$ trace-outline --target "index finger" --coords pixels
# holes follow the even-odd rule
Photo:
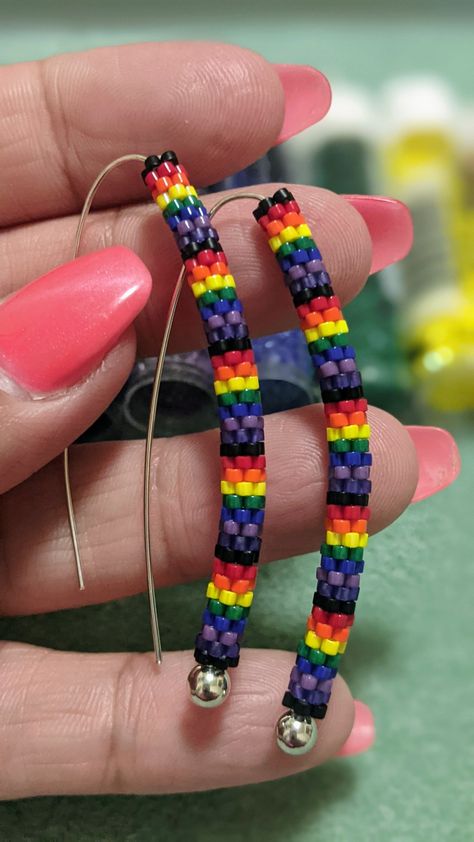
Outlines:
[[[138,152],[147,155],[159,149],[175,148],[181,159],[186,161],[198,184],[211,184],[257,160],[277,139],[285,118],[285,92],[279,77],[284,78],[289,98],[295,108],[295,92],[288,69],[283,73],[257,54],[244,48],[212,42],[177,42],[169,43],[147,43],[103,48],[0,68],[0,169],[3,185],[0,197],[0,226],[77,212],[91,183],[102,166],[124,153]],[[134,200],[145,195],[132,165],[108,179],[98,196],[98,204],[109,205]],[[312,99],[305,108],[310,115],[306,125],[323,117],[330,104],[330,90],[325,76],[307,67],[312,76]]]

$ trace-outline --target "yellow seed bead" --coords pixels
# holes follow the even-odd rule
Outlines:
[[[168,191],[170,199],[185,199],[188,194],[184,185],[180,184],[176,184],[171,186]]]
[[[196,299],[200,297],[207,292],[206,284],[201,281],[200,282],[196,282],[191,285],[191,288]]]
[[[221,589],[219,596],[219,601],[226,605],[235,605],[237,601],[237,593],[229,590]]]
[[[321,638],[315,634],[316,633],[311,630],[306,633],[305,640],[306,645],[313,649],[317,649],[321,648]]]
[[[228,391],[227,385],[229,381],[225,381],[217,380],[215,381],[214,382],[214,386],[215,394],[217,395],[221,395],[227,393]]]
[[[257,482],[259,483],[254,483],[254,494],[257,496],[265,496],[266,494],[266,482]]]
[[[206,592],[206,597],[210,599],[219,599],[219,595],[220,591],[219,590],[212,581],[208,583],[208,584]]]
[[[189,185],[185,186],[186,193],[187,195],[191,195],[197,197],[198,197],[198,195],[196,189],[193,185]]]
[[[233,483],[223,480],[220,482],[221,494],[226,495],[228,495],[236,493],[236,485]]]
[[[342,542],[343,546],[350,548],[355,548],[359,546],[360,537],[359,533],[355,533],[347,532],[342,537]]]
[[[316,341],[319,337],[319,331],[318,327],[314,327],[312,328],[308,328],[308,329],[304,331],[305,336],[308,344],[311,342]]]
[[[336,545],[340,543],[339,540],[339,535],[336,533],[328,530],[327,532],[326,530],[326,543],[332,545]]]
[[[359,426],[359,432],[358,437],[363,438],[370,438],[371,429],[369,424],[364,424]]]
[[[228,274],[223,277],[224,285],[225,289],[226,288],[230,287],[235,288],[236,284],[233,276],[234,275]]]
[[[227,381],[228,385],[228,391],[241,391],[246,388],[245,383],[245,377],[232,377]]]
[[[347,645],[347,641],[342,641],[340,642],[339,643],[338,650],[338,654],[344,654],[344,653],[346,650]]]
[[[254,493],[253,486],[254,484],[250,482],[239,482],[235,484],[235,493],[241,496],[249,496]]]
[[[359,539],[359,546],[362,547],[366,547],[368,542],[368,533],[361,533]]]
[[[328,655],[334,655],[338,654],[339,646],[339,642],[329,639],[323,639],[320,647],[323,652]]]
[[[291,242],[298,238],[298,234],[296,228],[292,226],[288,226],[281,231],[278,236],[284,244],[286,242]]]
[[[304,224],[298,225],[296,229],[298,236],[299,237],[312,237],[312,235],[311,230],[307,224],[303,223]]]
[[[207,289],[211,291],[216,291],[222,289],[224,285],[224,278],[220,275],[210,275],[206,277],[205,281]]]
[[[254,594],[253,591],[249,591],[243,594],[239,594],[236,600],[236,604],[243,607],[250,607],[253,601]]]
[[[338,440],[342,437],[341,432],[339,428],[335,428],[329,427],[326,430],[327,441],[331,441],[330,442]]]
[[[247,376],[245,379],[245,387],[246,389],[257,390],[259,389],[259,381],[257,376],[253,375],[254,376]]]
[[[358,425],[352,424],[353,425],[348,425],[341,428],[341,438],[349,439],[353,439],[359,437],[359,429]]]
[[[278,251],[282,244],[282,242],[279,236],[276,236],[269,239],[269,244],[272,251],[274,252]]]
[[[346,321],[344,320],[338,320],[335,324],[336,331],[334,332],[339,333],[347,333],[348,331],[348,326]]]
[[[159,207],[162,211],[165,210],[168,205],[170,201],[170,199],[168,193],[165,193],[158,195],[155,200]]]
[[[324,322],[319,325],[318,329],[321,337],[325,337],[333,335],[337,332],[336,327],[336,323],[333,321]]]

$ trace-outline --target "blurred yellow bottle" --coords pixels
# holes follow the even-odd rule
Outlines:
[[[448,89],[436,79],[406,79],[390,86],[386,91],[388,140],[385,146],[385,161],[392,193],[409,205],[413,217],[415,236],[413,249],[400,268],[401,296],[400,300],[402,341],[410,358],[418,392],[423,401],[442,411],[461,411],[474,408],[474,262],[468,227],[472,222],[474,202],[468,210],[466,190],[461,175],[458,139],[456,134],[460,121],[460,112]]]

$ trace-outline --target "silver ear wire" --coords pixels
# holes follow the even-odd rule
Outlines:
[[[144,476],[144,535],[146,570],[151,629],[156,663],[160,665],[162,661],[162,651],[151,552],[150,511],[151,462],[153,439],[157,408],[165,358],[179,298],[181,293],[186,272],[183,266],[180,272],[174,288],[169,308],[161,346],[154,377],[147,430],[145,453]],[[213,205],[209,213],[211,219],[226,205],[234,201],[249,199],[260,202],[265,198],[259,194],[247,192],[241,192],[227,195]]]
[[[72,259],[75,259],[78,255],[86,219],[90,211],[93,200],[100,185],[111,171],[125,163],[132,161],[145,162],[146,157],[139,154],[128,154],[115,159],[102,169],[93,183],[85,199],[77,227],[74,244]],[[77,574],[79,589],[84,590],[85,586],[77,532],[77,527],[71,488],[69,464],[69,451],[67,447],[63,454],[63,468],[69,526],[73,548]]]
[[[162,661],[162,651],[151,552],[150,509],[150,495],[151,461],[154,430],[163,369],[173,323],[185,276],[184,266],[179,274],[171,298],[154,377],[146,439],[144,469],[144,537],[147,585],[151,627],[155,659],[158,666]],[[78,256],[85,223],[98,188],[111,171],[125,163],[132,161],[145,162],[147,157],[139,154],[130,154],[119,157],[103,168],[93,183],[86,197],[76,231],[73,253],[73,260]],[[68,519],[80,591],[85,588],[71,486],[69,464],[69,449],[65,448],[63,456],[63,465]],[[210,218],[214,217],[224,206],[232,202],[246,199],[260,202],[265,198],[261,195],[249,192],[241,192],[225,196],[213,205],[209,213]]]

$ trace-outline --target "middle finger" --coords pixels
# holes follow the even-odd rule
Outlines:
[[[137,320],[139,355],[154,355],[162,333],[171,291],[180,268],[180,258],[173,240],[162,221],[158,210],[152,203],[93,213],[85,230],[83,251],[93,251],[119,242],[133,249],[147,265],[154,279],[154,288],[148,304]],[[216,224],[242,299],[253,335],[283,330],[296,323],[278,267],[251,213],[257,202],[243,201],[221,211]],[[344,199],[326,190],[298,185],[292,188],[315,234],[336,291],[343,303],[354,297],[364,284],[371,265],[372,241],[362,216]],[[0,234],[0,298],[11,293],[33,278],[70,259],[78,217],[71,217],[25,225]],[[171,351],[181,351],[203,346],[201,320],[196,316],[193,296],[186,290],[182,294],[170,347]],[[254,188],[265,195],[271,195],[281,185],[267,184]],[[404,210],[403,204],[380,202],[380,213],[386,213],[389,205]],[[226,194],[216,194],[205,198],[208,208]],[[408,235],[406,249],[410,246],[411,226],[407,210]],[[383,226],[378,236],[385,236]]]

